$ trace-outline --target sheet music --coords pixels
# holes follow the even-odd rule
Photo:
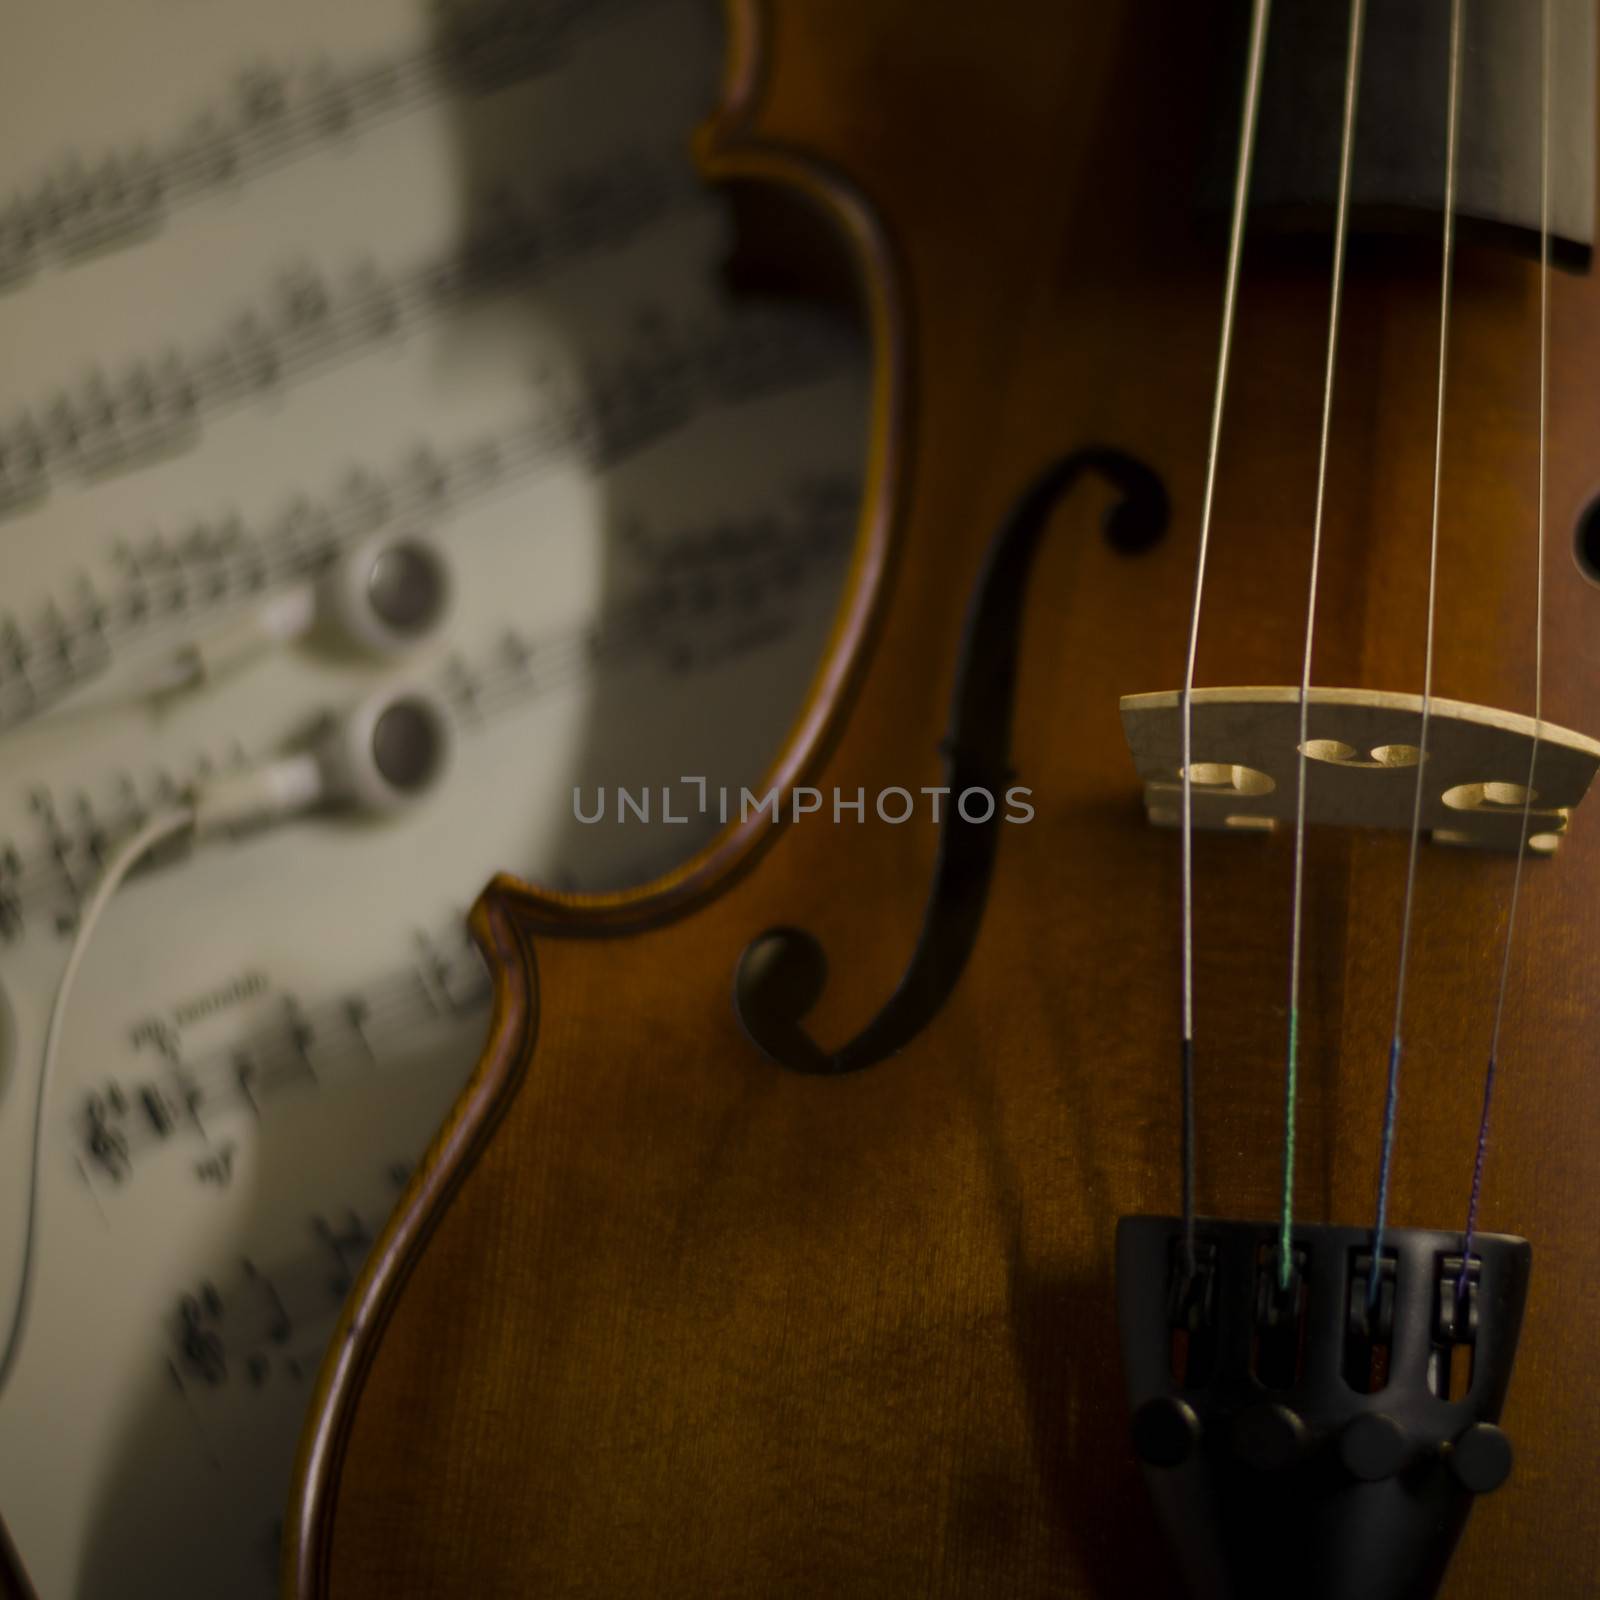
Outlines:
[[[686,142],[717,96],[723,48],[716,6],[696,0],[284,0],[35,0],[7,23],[0,101],[0,1315],[8,1315],[19,1263],[25,1141],[45,1017],[79,908],[109,847],[198,776],[267,758],[396,671],[310,643],[272,652],[194,693],[140,701],[128,689],[177,647],[318,573],[357,541],[385,528],[426,532],[451,558],[458,601],[444,641],[401,671],[444,696],[458,727],[456,762],[438,798],[397,819],[307,819],[225,847],[165,849],[129,881],[90,948],[47,1110],[37,1282],[22,1357],[0,1404],[0,1508],[41,1596],[272,1595],[289,1468],[309,1390],[344,1294],[423,1145],[475,1059],[487,1019],[488,977],[463,931],[465,906],[499,867],[561,887],[607,887],[652,876],[705,841],[717,821],[584,824],[573,813],[575,786],[756,785],[799,706],[830,626],[857,513],[866,413],[866,352],[854,333],[814,311],[732,301],[719,285],[730,220],[694,180]]]

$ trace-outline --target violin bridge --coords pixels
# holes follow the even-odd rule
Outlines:
[[[1545,721],[1436,697],[1430,702],[1421,827],[1437,843],[1514,852],[1526,831],[1530,852],[1554,853],[1600,764],[1600,742]],[[1422,701],[1419,695],[1314,687],[1309,694],[1305,816],[1310,824],[1409,830],[1412,824]],[[1300,717],[1299,690],[1293,686],[1195,689],[1192,698],[1192,820],[1195,827],[1267,832],[1295,821]],[[1126,737],[1144,789],[1147,816],[1156,826],[1180,825],[1182,773],[1180,693],[1168,692],[1123,696],[1121,711]],[[1524,807],[1535,730],[1538,744],[1532,802]]]

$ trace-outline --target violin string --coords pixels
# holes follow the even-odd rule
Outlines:
[[[1549,177],[1551,0],[1541,0],[1541,30],[1540,279],[1538,469],[1536,533],[1534,652],[1534,725],[1493,1020],[1463,1246],[1463,1268],[1455,1283],[1458,1302],[1465,1297],[1468,1275],[1466,1270],[1476,1229],[1503,1019],[1509,980],[1510,964],[1535,788],[1536,767],[1542,732],[1542,707],[1546,516],[1550,243],[1549,212]]]
[[[1448,341],[1455,232],[1455,209],[1462,19],[1462,0],[1452,0],[1450,21],[1445,178],[1437,388],[1422,699],[1413,804],[1402,912],[1395,1002],[1381,1140],[1381,1155],[1372,1252],[1373,1269],[1368,1276],[1368,1308],[1376,1307],[1381,1279],[1380,1261],[1387,1218],[1402,1050],[1404,1012],[1431,709]]]
[[[1181,742],[1181,947],[1182,1038],[1181,1043],[1183,1252],[1186,1275],[1195,1270],[1195,1175],[1192,812],[1192,700],[1222,422],[1228,381],[1236,299],[1256,128],[1265,39],[1271,0],[1253,0],[1233,196],[1219,349],[1208,440],[1196,570],[1191,607],[1184,686],[1180,704]]]
[[[1291,1266],[1302,942],[1302,925],[1306,832],[1307,753],[1310,689],[1335,375],[1342,302],[1351,172],[1352,168],[1365,5],[1365,0],[1351,0],[1344,92],[1343,123],[1334,234],[1331,293],[1299,707],[1298,768],[1292,900],[1288,1018],[1285,1076],[1284,1145],[1278,1270],[1280,1288],[1288,1289]]]

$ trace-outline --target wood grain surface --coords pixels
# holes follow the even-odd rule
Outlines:
[[[987,542],[1022,483],[1063,450],[1103,442],[1157,467],[1175,503],[1170,536],[1136,558],[1107,546],[1093,487],[1063,503],[1035,571],[1022,651],[1012,762],[1038,814],[1005,830],[977,949],[935,1023],[892,1061],[841,1079],[804,1078],[772,1066],[741,1032],[729,999],[740,951],[775,924],[809,929],[829,954],[829,983],[806,1024],[824,1044],[853,1034],[892,991],[917,935],[938,832],[928,821],[736,829],[675,877],[635,895],[573,900],[497,879],[473,920],[499,971],[491,1044],[360,1283],[320,1382],[291,1515],[286,1592],[310,1595],[1144,1596],[1177,1592],[1127,1442],[1111,1272],[1116,1217],[1178,1204],[1178,838],[1148,825],[1118,720],[1119,696],[1180,684],[1222,286],[1221,241],[1194,226],[1191,159],[1218,83],[1205,7],[922,0],[792,0],[734,7],[729,102],[699,145],[708,178],[785,186],[825,210],[851,248],[878,354],[870,471],[857,557],[830,654],[777,774],[847,791],[942,783],[938,748],[965,606]],[[1477,1508],[1444,1591],[1455,1600],[1600,1590],[1600,1530],[1590,1500],[1600,1329],[1585,1310],[1600,1256],[1592,1215],[1600,1110],[1590,1079],[1600,1003],[1600,825],[1580,811],[1557,859],[1528,867],[1481,1224],[1534,1242],[1533,1286],[1505,1424],[1519,1452],[1512,1482]],[[1439,292],[1437,251],[1360,244],[1351,260],[1336,405],[1315,680],[1323,684],[1415,692],[1422,674]],[[1538,269],[1507,254],[1461,252],[1451,332],[1435,691],[1513,712],[1531,709],[1538,384]],[[1271,684],[1298,681],[1328,295],[1326,254],[1252,238],[1247,249],[1197,682]],[[1364,1223],[1373,1203],[1406,842],[1402,834],[1325,831],[1309,844],[1298,1209],[1305,1219]],[[1290,840],[1209,835],[1196,839],[1199,1203],[1211,1215],[1270,1216],[1278,1199]],[[1421,862],[1391,1221],[1454,1228],[1463,1221],[1512,862],[1430,847]],[[1600,596],[1566,554],[1574,518],[1600,482],[1600,286],[1565,276],[1553,282],[1546,715],[1595,733]]]

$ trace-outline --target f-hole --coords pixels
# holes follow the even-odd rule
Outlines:
[[[834,1052],[821,1050],[801,1024],[826,985],[826,958],[819,943],[805,930],[783,927],[766,930],[746,948],[736,968],[734,1007],[750,1039],[774,1062],[797,1072],[837,1074],[863,1069],[894,1055],[934,1018],[965,967],[980,927],[998,845],[1003,793],[1010,780],[1009,749],[1022,617],[1033,559],[1058,502],[1089,472],[1107,481],[1120,494],[1103,519],[1103,532],[1113,547],[1128,555],[1151,547],[1168,527],[1169,504],[1165,488],[1153,470],[1123,452],[1094,447],[1067,455],[1046,468],[1022,494],[991,543],[982,573],[969,604],[944,752],[946,780],[953,797],[970,788],[986,789],[996,800],[986,820],[971,822],[953,804],[946,809],[934,872],[915,949],[895,991],[861,1033]]]

